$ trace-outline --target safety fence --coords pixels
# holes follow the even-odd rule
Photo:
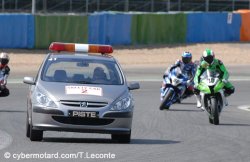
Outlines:
[[[250,12],[248,11],[240,11],[236,13],[174,13],[170,14],[164,13],[119,13],[109,12],[97,13],[86,16],[84,15],[71,15],[63,16],[59,15],[55,16],[43,15],[19,14],[0,14],[0,48],[38,48],[36,49],[48,48],[49,44],[54,41],[100,44],[123,45],[150,44],[190,43],[217,42],[227,42],[250,41]]]

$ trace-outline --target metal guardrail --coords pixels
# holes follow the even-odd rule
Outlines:
[[[0,5],[0,12],[14,12],[39,13],[91,13],[101,11],[115,11],[126,12],[130,11],[149,12],[158,12],[181,11],[201,11],[205,12],[214,11],[232,11],[240,9],[250,9],[250,0],[1,0]]]

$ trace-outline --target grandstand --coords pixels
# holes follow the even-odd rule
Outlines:
[[[227,11],[232,11],[240,9],[250,9],[250,0],[0,0],[0,12],[5,13],[7,12],[12,13],[32,13],[36,14],[43,13],[80,13],[86,14],[96,12],[105,11],[109,11],[130,12],[128,11],[137,12],[159,12],[182,11],[201,11],[205,12],[220,11],[218,12]]]

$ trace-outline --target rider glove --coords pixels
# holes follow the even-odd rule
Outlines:
[[[166,88],[162,87],[160,89],[160,93],[164,93],[165,89]]]
[[[228,82],[228,80],[224,79],[222,79],[222,82],[225,84],[229,83]]]

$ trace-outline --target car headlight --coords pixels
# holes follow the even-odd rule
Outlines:
[[[122,99],[115,103],[111,109],[109,110],[114,111],[130,111],[132,102],[133,102],[133,100],[131,96],[131,95],[128,96]]]
[[[35,98],[38,103],[44,106],[49,107],[57,107],[57,106],[54,101],[47,96],[42,93],[38,91],[37,91],[35,95]]]

